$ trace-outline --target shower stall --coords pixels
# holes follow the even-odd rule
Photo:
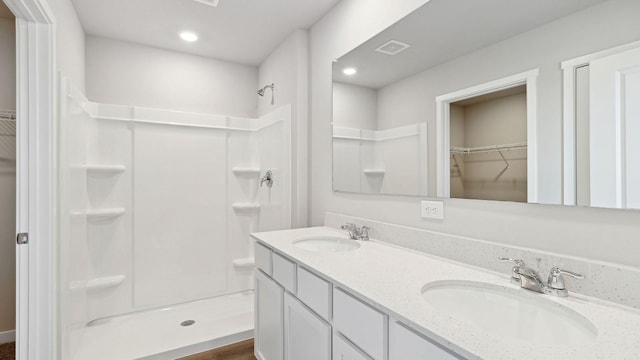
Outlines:
[[[60,334],[60,353],[63,359],[164,359],[175,358],[250,338],[253,330],[253,248],[249,233],[291,227],[291,192],[290,105],[258,118],[244,118],[92,103],[62,77],[60,88],[58,152],[60,156],[59,197]],[[270,170],[272,183],[260,185],[260,179]]]

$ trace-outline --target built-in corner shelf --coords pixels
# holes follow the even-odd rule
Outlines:
[[[236,213],[241,214],[249,214],[258,213],[260,210],[260,204],[256,203],[237,202],[232,204],[232,207]]]
[[[112,288],[116,287],[122,284],[125,278],[125,275],[116,275],[114,276],[102,277],[89,280],[86,285],[87,293],[93,293]]]
[[[232,170],[235,176],[240,177],[258,177],[260,174],[260,168],[248,167],[233,167]]]
[[[96,220],[94,221],[103,220],[107,220],[116,218],[121,216],[126,213],[126,209],[122,208],[106,208],[102,209],[92,209],[86,211],[86,215],[88,220]]]
[[[113,176],[118,175],[126,171],[126,167],[123,165],[100,165],[95,164],[91,165],[86,165],[85,167],[87,171],[88,176],[102,177]]]
[[[363,173],[366,175],[371,176],[384,176],[386,171],[383,169],[363,169]]]
[[[249,257],[245,258],[242,258],[233,260],[232,263],[234,267],[239,268],[253,268],[255,264],[255,258],[253,257]]]

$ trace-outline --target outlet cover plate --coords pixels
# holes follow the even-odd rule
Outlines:
[[[444,220],[444,205],[443,201],[421,201],[421,217],[424,219],[435,219]]]

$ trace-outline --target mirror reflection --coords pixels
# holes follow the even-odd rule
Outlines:
[[[639,2],[634,0],[541,0],[537,2],[505,0],[432,0],[398,22],[338,59],[333,64],[334,113],[333,118],[333,185],[335,191],[459,198],[640,209],[640,146],[635,144],[640,132],[640,102],[631,100],[640,96],[640,43]]]

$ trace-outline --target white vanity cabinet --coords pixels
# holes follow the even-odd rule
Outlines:
[[[462,360],[424,336],[395,320],[371,303],[364,301],[356,294],[336,285],[293,260],[258,242],[256,246],[255,356],[260,360]]]
[[[283,310],[284,298],[284,290],[274,280],[267,276],[259,270],[255,270],[255,331],[254,355],[260,360],[282,360],[283,356],[284,332],[284,314]]]
[[[309,309],[301,302],[290,294],[285,292],[284,307],[284,336],[285,360],[331,360],[331,339],[332,333],[330,325]]]
[[[399,322],[395,321],[391,321],[389,325],[389,360],[460,360],[461,358],[454,355],[435,344],[425,337],[408,328]]]

